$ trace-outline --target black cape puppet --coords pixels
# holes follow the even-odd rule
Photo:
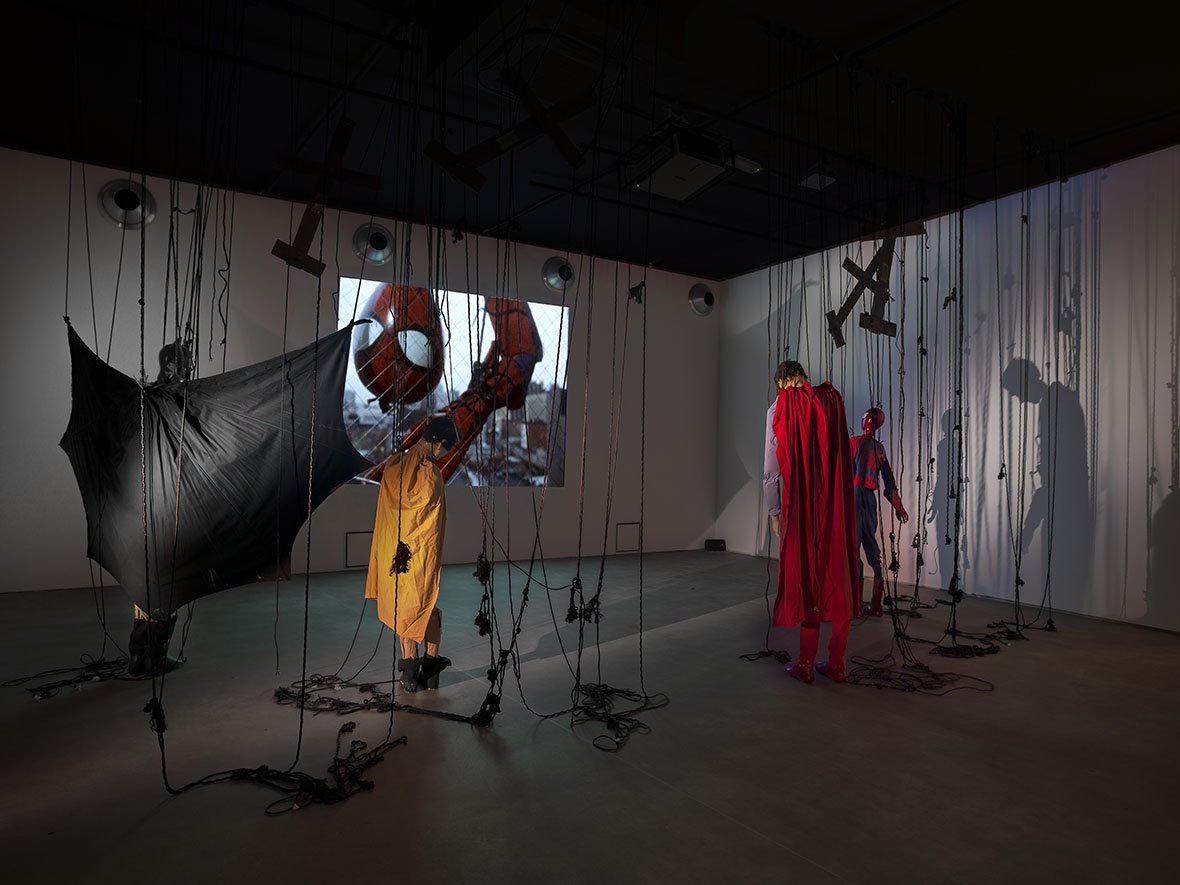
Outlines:
[[[141,459],[140,385],[97,358],[70,326],[68,334],[72,366],[72,412],[61,445],[71,461],[83,499],[88,525],[88,556],[112,573],[140,609],[159,618],[202,596],[245,583],[289,578],[291,545],[309,513],[339,485],[371,467],[350,443],[342,420],[343,388],[350,348],[351,326],[294,352],[230,372],[196,380],[154,384],[144,387],[142,442],[147,446]],[[314,403],[315,433],[311,433]]]

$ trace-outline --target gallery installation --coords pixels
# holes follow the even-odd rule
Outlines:
[[[1167,830],[1178,714],[1168,699],[1180,662],[1177,562],[1180,419],[1180,96],[1169,67],[1172,11],[1112,9],[1100,21],[1025,4],[897,3],[808,8],[766,3],[371,3],[364,0],[95,4],[25,0],[12,12],[11,99],[0,120],[5,258],[2,647],[0,758],[9,763],[3,868],[19,881],[112,881],[146,865],[186,882],[397,874],[455,881],[925,881],[1170,881]]]

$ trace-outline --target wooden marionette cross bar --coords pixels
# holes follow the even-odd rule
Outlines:
[[[271,252],[291,266],[318,277],[323,273],[326,265],[309,255],[309,251],[324,211],[324,201],[330,180],[337,180],[373,189],[379,187],[379,178],[343,169],[343,157],[355,126],[354,121],[343,117],[335,127],[323,164],[318,164],[287,155],[280,155],[275,159],[279,165],[295,171],[317,176],[319,180],[313,201],[306,205],[294,239],[291,245],[276,239]]]
[[[896,326],[884,318],[884,312],[890,298],[888,284],[896,238],[888,235],[873,258],[863,270],[849,258],[844,258],[843,267],[857,281],[838,312],[828,311],[826,315],[829,331],[837,347],[842,347],[845,343],[842,327],[848,316],[866,288],[874,293],[871,311],[861,315],[860,326],[872,332],[892,336],[896,334]]]
[[[506,66],[499,77],[518,97],[529,112],[530,116],[559,151],[572,168],[576,168],[581,165],[583,159],[577,148],[561,128],[556,120],[551,117],[550,112],[522,79],[518,71],[513,66]]]
[[[564,100],[544,109],[543,120],[533,115],[511,128],[488,138],[461,154],[454,154],[438,141],[432,141],[425,146],[424,153],[457,180],[478,191],[486,182],[486,177],[478,171],[478,167],[509,152],[518,146],[546,132],[551,128],[561,134],[556,125],[593,106],[595,92],[591,89],[579,95]]]
[[[271,249],[273,255],[285,261],[289,266],[297,268],[317,277],[321,276],[326,265],[309,254],[313,239],[323,214],[324,208],[319,202],[306,205],[293,243],[289,244],[277,239]]]

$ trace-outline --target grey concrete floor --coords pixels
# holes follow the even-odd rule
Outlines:
[[[572,678],[561,648],[574,644],[573,628],[563,623],[569,595],[533,588],[521,635],[521,688],[511,679],[495,726],[483,731],[437,718],[396,714],[393,733],[409,739],[368,772],[376,788],[331,807],[313,806],[273,818],[262,812],[275,795],[249,783],[203,787],[174,798],[163,791],[159,750],[141,709],[151,693],[148,682],[107,681],[34,702],[22,688],[0,689],[0,874],[6,882],[127,883],[372,881],[456,883],[701,883],[770,881],[800,883],[1175,882],[1178,878],[1174,835],[1180,778],[1180,637],[1150,630],[1058,614],[1056,634],[1041,633],[987,658],[952,660],[917,652],[934,667],[989,679],[994,692],[960,691],[936,697],[818,681],[801,686],[769,659],[749,663],[738,656],[761,647],[765,632],[766,561],[732,554],[695,552],[644,557],[643,675],[648,691],[668,693],[671,705],[640,716],[650,728],[614,755],[593,748],[601,726],[538,718],[524,708],[550,713],[567,705]],[[279,586],[268,585],[239,588],[198,602],[182,668],[166,680],[168,774],[174,786],[231,767],[287,767],[294,757],[299,711],[272,701],[273,689],[300,676],[304,581]],[[91,593],[86,590],[0,595],[3,678],[68,664],[102,645]],[[310,578],[308,672],[354,674],[373,653],[380,629],[371,605],[362,612],[363,572]],[[489,650],[472,625],[479,590],[468,565],[443,572],[444,650],[456,663],[424,705],[470,714],[483,698]],[[606,561],[600,634],[582,662],[589,679],[640,688],[638,559],[616,556]],[[329,714],[305,717],[300,770],[325,775],[342,718]],[[892,642],[887,620],[854,626],[849,654],[884,655]],[[999,603],[969,598],[960,611],[960,628],[977,629],[1011,611]],[[387,715],[359,712],[354,737],[379,743],[390,725]],[[125,640],[130,606],[117,590],[106,593],[114,638]],[[388,679],[392,645],[387,634],[361,678]],[[945,625],[945,608],[912,623],[915,635],[936,637]],[[569,582],[573,562],[546,564],[550,586]],[[501,615],[508,615],[508,573],[496,576]],[[588,589],[597,582],[598,561],[585,560],[582,573]],[[797,638],[776,630],[771,643],[795,650]],[[359,620],[357,647],[344,657]]]

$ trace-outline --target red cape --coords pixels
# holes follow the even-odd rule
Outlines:
[[[817,625],[821,620],[846,620],[858,613],[853,590],[856,551],[853,517],[851,458],[844,405],[840,393],[829,382],[813,388],[809,385],[779,391],[773,422],[783,499],[780,520],[780,551],[777,596],[774,609],[774,626]]]

